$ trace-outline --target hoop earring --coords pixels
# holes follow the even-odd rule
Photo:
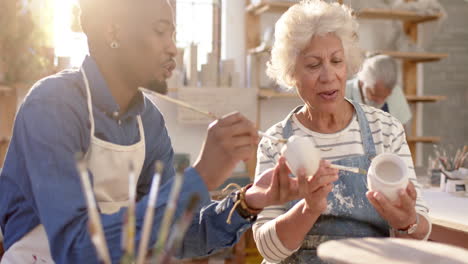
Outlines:
[[[113,41],[110,43],[110,47],[113,49],[115,49],[119,48],[120,45],[119,44],[117,41]]]

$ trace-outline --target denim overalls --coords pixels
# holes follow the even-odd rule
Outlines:
[[[325,263],[317,257],[317,248],[320,244],[329,240],[354,237],[382,237],[389,236],[389,226],[385,220],[379,216],[377,212],[365,196],[367,189],[367,183],[366,175],[359,174],[343,171],[339,171],[339,178],[334,184],[334,188],[327,198],[328,204],[327,210],[321,215],[306,236],[301,248],[281,263]],[[350,101],[353,105],[356,111],[361,133],[364,150],[364,155],[359,155],[334,161],[333,163],[346,166],[357,167],[368,170],[372,159],[376,156],[376,151],[371,131],[368,122],[362,109],[358,103]],[[285,125],[283,129],[283,137],[286,139],[293,135],[291,116],[303,107],[299,106],[287,117]],[[287,210],[291,209],[298,200],[290,202],[285,206]]]

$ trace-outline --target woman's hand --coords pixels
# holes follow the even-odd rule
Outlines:
[[[313,177],[307,178],[306,177],[303,169],[298,172],[299,190],[300,196],[305,198],[305,205],[303,208],[303,213],[308,213],[314,215],[319,215],[324,212],[327,208],[327,197],[333,188],[333,184],[338,178],[338,170],[330,167],[331,163],[329,161],[321,160],[318,170]]]
[[[416,223],[416,212],[415,207],[417,195],[414,185],[410,181],[406,189],[402,189],[399,191],[399,195],[398,199],[394,202],[389,201],[382,193],[372,191],[368,191],[366,194],[367,198],[381,216],[383,218],[389,223],[389,225],[395,229],[406,229],[412,224]]]
[[[298,182],[296,178],[289,177],[290,171],[285,162],[285,158],[281,156],[274,170],[273,168],[266,171],[256,179],[252,187],[247,190],[245,198],[249,207],[259,209],[273,205],[281,205],[292,200],[299,199]]]

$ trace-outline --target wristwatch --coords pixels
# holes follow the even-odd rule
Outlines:
[[[419,222],[419,216],[420,215],[416,214],[416,221],[415,223],[410,225],[405,229],[394,229],[392,228],[394,232],[398,234],[409,235],[414,234],[417,229]]]

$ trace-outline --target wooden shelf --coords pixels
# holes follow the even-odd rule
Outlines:
[[[418,52],[411,52],[391,51],[378,51],[375,53],[381,54],[385,54],[393,57],[397,59],[401,59],[406,61],[417,62],[429,62],[438,61],[447,57],[448,57],[448,54],[444,53],[440,53]]]
[[[379,54],[385,54],[393,57],[397,59],[401,59],[406,61],[417,62],[415,63],[431,62],[438,61],[447,57],[448,57],[448,54],[444,53],[417,52],[411,52],[391,51],[377,51],[374,53]],[[252,49],[248,50],[248,54],[255,55],[266,53],[270,53],[272,51],[268,48],[260,50],[256,49]]]
[[[407,95],[406,98],[410,103],[427,102],[435,102],[443,100],[445,100],[448,98],[445,96],[440,96],[436,95],[432,96],[419,96]]]
[[[409,136],[411,137],[407,137],[407,142],[410,143],[436,143],[440,142],[440,137],[422,136]]]
[[[442,15],[441,14],[431,15],[422,15],[415,12],[403,10],[390,9],[372,8],[366,8],[355,13],[356,17],[363,19],[376,19],[397,20],[404,21],[402,22],[421,23],[431,21],[439,19]],[[252,13],[256,15],[259,15],[266,12],[273,12],[282,13],[284,12],[293,5],[297,2],[286,2],[268,1],[266,0],[256,5],[251,4],[246,8],[246,12]]]
[[[259,99],[263,99],[280,98],[298,98],[297,94],[296,93],[284,92],[280,92],[269,89],[264,88],[258,90],[258,95]]]
[[[389,9],[366,8],[356,13],[356,17],[363,19],[381,19],[396,20],[400,20],[404,22],[419,23],[436,20],[442,16],[441,14],[433,15],[422,15],[415,12],[403,10]]]

